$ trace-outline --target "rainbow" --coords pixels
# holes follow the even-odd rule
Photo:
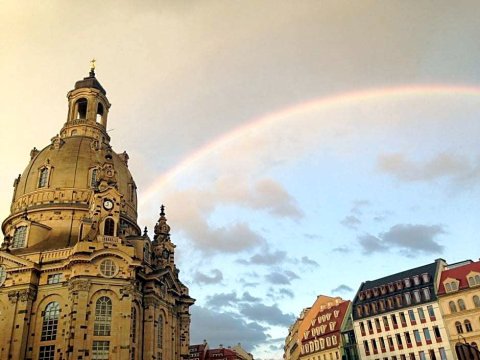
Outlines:
[[[231,142],[240,138],[250,131],[254,130],[260,132],[265,130],[274,123],[280,123],[289,119],[297,116],[315,111],[333,109],[370,101],[376,101],[387,98],[403,98],[415,96],[435,95],[450,96],[471,96],[480,97],[480,87],[465,85],[426,84],[428,85],[409,85],[385,88],[378,88],[342,93],[326,97],[314,99],[301,103],[270,113],[261,116],[248,121],[244,124],[229,132],[219,137],[188,155],[175,166],[164,173],[151,184],[143,195],[141,203],[145,203],[153,196],[164,186],[195,163],[207,157],[215,150],[226,146]]]

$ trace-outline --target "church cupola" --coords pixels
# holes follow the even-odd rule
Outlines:
[[[94,138],[104,143],[108,143],[110,140],[106,130],[107,124],[108,111],[111,105],[107,99],[105,90],[95,76],[95,60],[92,60],[89,75],[82,80],[77,81],[73,90],[68,93],[69,110],[66,123],[62,129],[60,135],[61,138],[76,136],[86,136]]]

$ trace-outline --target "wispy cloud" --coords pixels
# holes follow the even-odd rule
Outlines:
[[[216,284],[220,283],[223,279],[223,275],[221,271],[217,269],[212,269],[210,272],[213,274],[210,276],[206,274],[199,271],[196,272],[193,276],[194,279],[197,283],[202,284]]]

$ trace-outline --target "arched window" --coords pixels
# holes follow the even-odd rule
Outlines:
[[[465,320],[464,323],[466,332],[471,332],[473,330],[472,327],[471,322],[469,320]]]
[[[95,311],[94,334],[96,336],[110,336],[111,329],[112,309],[112,302],[110,298],[103,296],[98,299],[96,303]]]
[[[104,223],[104,235],[109,236],[114,236],[115,234],[115,223],[113,219],[109,218],[107,218]]]
[[[478,295],[474,295],[473,297],[473,301],[474,305],[476,308],[480,308],[480,297]]]
[[[459,334],[463,333],[463,329],[462,325],[458,320],[456,323],[455,321],[455,326],[458,334]]]
[[[71,131],[71,136],[76,136],[78,132],[75,128],[74,130]]]
[[[101,122],[104,114],[104,108],[102,104],[103,103],[98,103],[96,116],[96,120],[97,122]]]
[[[42,188],[47,186],[48,185],[48,181],[49,169],[45,167],[40,170],[38,184],[38,188]]]
[[[26,243],[26,240],[27,226],[18,226],[20,227],[16,228],[13,237],[11,247],[12,249],[25,247]]]
[[[450,312],[453,313],[457,312],[457,309],[455,303],[452,301],[450,301],[449,304]]]
[[[460,311],[466,310],[466,308],[465,303],[463,299],[459,299],[458,302],[458,306]]]
[[[58,321],[59,317],[60,307],[58,302],[50,302],[46,307],[43,313],[43,317],[41,337],[41,341],[55,340],[56,338],[58,327]]]
[[[84,98],[80,98],[75,104],[75,118],[78,119],[86,119],[87,109],[87,105],[88,103],[86,99]]]
[[[164,324],[164,320],[162,315],[160,315],[158,319],[157,334],[157,344],[158,348],[162,349],[163,347],[163,338]]]

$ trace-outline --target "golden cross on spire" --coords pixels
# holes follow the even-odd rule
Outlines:
[[[91,64],[91,70],[94,70],[95,68],[95,63],[96,61],[94,57],[90,62]]]

